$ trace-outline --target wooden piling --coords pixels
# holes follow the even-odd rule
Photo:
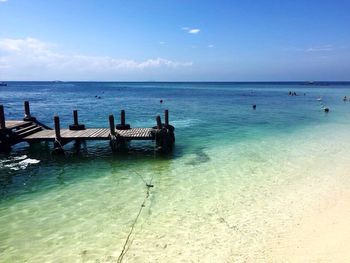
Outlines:
[[[121,116],[120,114],[121,120],[121,125],[124,126],[125,126],[125,110],[121,110]]]
[[[115,135],[115,126],[114,117],[113,115],[109,115],[109,119],[110,131],[111,135]]]
[[[5,129],[6,129],[5,117],[4,113],[4,109],[3,105],[0,105],[0,130]]]
[[[54,116],[54,122],[55,134],[56,140],[60,141],[59,140],[61,139],[60,130],[60,121],[58,116]]]
[[[73,112],[74,125],[78,125],[78,112],[79,111],[75,110]]]
[[[120,124],[117,124],[116,127],[117,130],[126,130],[130,129],[130,124],[126,124],[125,110],[121,110],[120,115]]]
[[[11,144],[9,134],[10,130],[6,129],[6,125],[5,118],[4,109],[3,105],[0,105],[0,152],[9,152],[11,148]]]
[[[32,117],[30,111],[30,106],[29,101],[24,101],[24,119],[22,120],[27,121],[36,121],[36,118]]]
[[[161,118],[158,114],[156,118],[157,124],[157,129],[161,129],[162,127]]]
[[[85,125],[81,124],[79,124],[78,117],[78,112],[77,110],[73,110],[73,120],[74,120],[73,124],[69,125],[69,129],[72,130],[85,130]]]
[[[30,117],[30,108],[29,101],[24,101],[24,106],[25,114],[25,118]]]
[[[166,109],[164,113],[165,117],[165,126],[168,127],[169,125],[169,111]]]
[[[64,151],[63,147],[64,143],[62,140],[60,132],[60,121],[58,116],[54,116],[54,120],[55,136],[54,148],[52,152],[53,155],[64,155]],[[65,141],[65,143],[69,142],[70,141]]]

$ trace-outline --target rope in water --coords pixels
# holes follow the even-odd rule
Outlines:
[[[145,184],[145,185],[147,188],[146,195],[143,201],[136,217],[132,225],[128,235],[124,243],[123,248],[117,260],[118,263],[121,263],[123,259],[129,248],[130,247],[127,248],[130,238],[132,234],[143,209],[145,206],[145,204],[150,195],[150,188],[153,187],[152,183],[154,175],[155,174],[153,174],[149,183],[144,179],[142,175],[134,170],[133,171],[134,173],[138,175]]]
[[[144,182],[147,187],[153,187],[152,183],[153,179],[153,175],[151,178],[150,182],[148,184],[147,182],[141,174],[134,170],[133,171],[134,173],[140,177],[143,182]]]

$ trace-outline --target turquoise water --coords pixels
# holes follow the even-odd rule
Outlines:
[[[171,124],[175,126],[176,144],[174,151],[166,156],[155,155],[152,143],[132,143],[127,154],[112,154],[107,142],[87,142],[78,154],[73,145],[66,145],[66,157],[54,157],[50,155],[51,144],[17,145],[10,155],[1,155],[0,160],[0,262],[114,262],[120,260],[127,262],[230,261],[269,260],[265,246],[272,235],[290,227],[298,220],[298,214],[312,203],[322,189],[328,189],[330,181],[340,178],[343,185],[349,183],[341,176],[348,170],[346,144],[350,142],[347,135],[350,127],[350,102],[343,102],[342,97],[350,95],[350,84],[305,85],[298,83],[80,83],[11,82],[7,87],[1,87],[1,102],[5,107],[7,119],[20,119],[23,114],[23,100],[30,100],[32,114],[45,124],[52,125],[52,115],[59,114],[63,128],[72,122],[72,109],[79,109],[79,120],[88,127],[108,127],[108,116],[111,112],[118,116],[120,108],[126,110],[127,120],[133,127],[155,126],[155,116],[169,108]],[[153,183],[153,188],[147,189],[144,181]],[[295,91],[299,96],[288,96],[288,91]],[[323,111],[324,106],[330,108],[328,115]],[[120,256],[126,243],[126,253]],[[253,104],[258,105],[256,110],[251,109]]]

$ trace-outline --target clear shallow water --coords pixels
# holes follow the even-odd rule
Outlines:
[[[341,176],[348,171],[346,146],[350,142],[347,135],[349,129],[350,103],[341,101],[344,95],[350,95],[349,84],[323,86],[291,84],[150,83],[12,83],[1,89],[1,103],[5,105],[7,119],[19,119],[22,115],[23,100],[30,100],[32,113],[42,122],[50,125],[53,114],[59,114],[63,127],[71,123],[71,111],[78,108],[80,121],[89,126],[108,127],[108,115],[125,108],[128,122],[133,126],[154,126],[154,117],[166,108],[170,109],[170,121],[176,128],[176,147],[171,155],[163,157],[153,155],[152,144],[133,144],[129,153],[124,155],[112,154],[106,142],[88,143],[80,154],[76,154],[72,145],[66,145],[67,157],[49,157],[50,145],[18,145],[10,156],[0,156],[1,189],[0,216],[0,261],[61,262],[113,262],[117,260],[136,216],[147,193],[145,185],[140,176],[154,184],[133,232],[124,258],[125,262],[214,261],[258,259],[266,260],[268,256],[264,247],[270,236],[295,224],[299,212],[307,208],[322,190],[330,187],[328,183],[338,179],[345,185],[349,183]],[[30,158],[41,163],[30,162],[24,167],[19,163]],[[324,104],[332,111],[326,115],[322,109]],[[288,96],[289,90],[296,91],[300,96]],[[251,104],[257,104],[257,111],[252,111]],[[322,103],[315,99],[323,97]],[[159,99],[165,100],[161,106]]]

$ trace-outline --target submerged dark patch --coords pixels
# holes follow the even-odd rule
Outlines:
[[[198,150],[194,152],[195,156],[191,161],[187,162],[186,161],[186,165],[197,165],[211,161],[210,160],[210,158],[208,154],[204,152],[203,147],[199,148],[198,149]]]

